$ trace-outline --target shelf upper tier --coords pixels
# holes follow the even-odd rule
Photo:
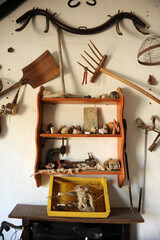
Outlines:
[[[120,99],[109,99],[93,98],[50,98],[46,97],[48,98],[41,98],[41,101],[45,103],[60,104],[95,104],[99,105],[97,104],[106,105],[116,105],[122,100]]]
[[[121,134],[60,134],[62,133],[56,134],[50,134],[42,133],[41,132],[40,137],[49,138],[62,138],[77,137],[93,137],[91,138],[96,137],[119,137],[117,138],[121,137]]]

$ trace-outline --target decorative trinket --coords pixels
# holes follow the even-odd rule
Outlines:
[[[102,99],[107,99],[108,98],[108,94],[103,94],[98,97]]]
[[[104,165],[105,169],[110,170],[116,170],[120,169],[121,165],[120,166],[120,161],[116,159],[109,158],[108,160],[104,162]]]
[[[115,91],[113,91],[109,94],[109,98],[114,99],[119,99],[119,93]]]
[[[82,134],[82,131],[75,128],[73,131],[73,134]]]
[[[63,127],[61,131],[62,134],[68,134],[68,129],[70,128],[66,127]]]
[[[113,134],[114,128],[114,123],[112,122],[108,122],[108,132],[109,134]]]
[[[52,134],[57,134],[58,132],[57,128],[53,126],[53,127],[50,128],[51,135]]]
[[[114,119],[113,122],[115,128],[115,132],[116,134],[120,133],[120,127],[118,122]]]
[[[98,133],[98,129],[95,127],[91,127],[91,133],[96,134]]]
[[[42,94],[44,98],[45,97],[49,97],[53,94],[55,93],[51,91],[44,90]]]

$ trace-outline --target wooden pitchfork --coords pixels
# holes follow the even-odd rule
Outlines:
[[[118,80],[122,82],[140,92],[156,102],[160,104],[160,99],[157,98],[146,91],[138,86],[119,76],[111,72],[106,69],[103,68],[105,62],[107,58],[107,55],[102,55],[95,45],[94,45],[92,41],[90,39],[91,46],[89,43],[88,45],[93,54],[96,56],[97,61],[88,53],[85,50],[84,53],[96,64],[96,68],[90,61],[88,61],[86,57],[84,57],[81,53],[81,55],[86,62],[94,69],[94,72],[89,69],[85,66],[79,62],[77,63],[84,68],[87,68],[89,72],[93,74],[90,80],[90,82],[94,82],[97,77],[100,73],[101,72]]]

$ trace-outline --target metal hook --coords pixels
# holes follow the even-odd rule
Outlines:
[[[92,3],[91,3],[87,1],[86,2],[87,4],[91,6],[95,6],[96,4],[96,0],[91,0],[94,2]]]
[[[73,8],[74,7],[78,7],[79,6],[81,2],[76,3],[78,4],[72,5],[71,6],[71,2],[75,0],[69,0],[68,2],[68,6]]]

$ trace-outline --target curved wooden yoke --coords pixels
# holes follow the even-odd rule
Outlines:
[[[99,33],[100,32],[110,27],[111,25],[116,24],[116,30],[119,35],[123,35],[119,28],[119,24],[120,20],[125,19],[130,19],[133,23],[135,27],[140,33],[145,34],[145,35],[150,33],[145,29],[146,25],[141,19],[131,12],[119,12],[113,16],[110,16],[110,17],[107,21],[100,25],[92,28],[82,27],[75,28],[68,25],[59,20],[55,17],[56,13],[53,14],[46,9],[46,10],[41,9],[37,8],[33,8],[33,9],[28,11],[17,19],[16,22],[19,23],[23,21],[24,21],[23,25],[20,27],[16,29],[16,31],[20,31],[24,29],[28,24],[33,17],[37,15],[41,15],[46,17],[46,28],[44,32],[48,32],[49,28],[49,21],[50,21],[57,27],[65,31],[76,34],[82,34],[82,35]]]

